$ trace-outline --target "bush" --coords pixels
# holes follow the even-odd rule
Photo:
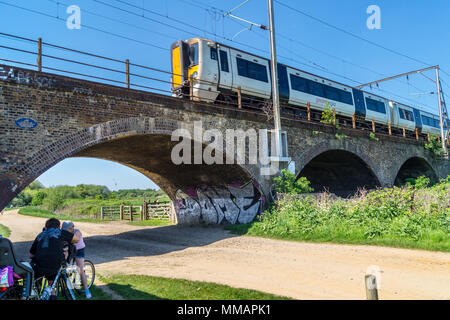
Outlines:
[[[43,200],[47,197],[47,193],[43,191],[38,191],[33,197],[31,202],[31,206],[39,206],[43,204]]]
[[[283,169],[280,176],[273,179],[275,186],[275,191],[281,193],[295,194],[306,193],[312,192],[314,190],[310,186],[310,182],[305,177],[301,177],[296,179],[295,175],[288,170],[287,169]]]

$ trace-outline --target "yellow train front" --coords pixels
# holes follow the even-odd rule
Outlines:
[[[217,49],[217,43],[203,38],[193,38],[185,41],[180,40],[171,45],[171,56],[172,74],[171,83],[173,95],[176,96],[188,97],[192,94],[192,98],[197,101],[215,102],[219,94],[218,90],[219,76]],[[193,87],[192,93],[190,91],[190,84],[191,80]],[[212,62],[211,58],[216,58]]]

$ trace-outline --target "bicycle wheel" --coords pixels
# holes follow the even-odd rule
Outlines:
[[[86,276],[86,280],[88,289],[90,289],[95,279],[95,268],[93,263],[89,260],[85,260],[84,263],[84,271]],[[72,273],[71,277],[70,277],[76,292],[81,295],[83,293],[84,289],[81,279],[80,273],[79,273],[77,269],[77,272]]]
[[[65,275],[64,275],[60,277],[58,287],[59,287],[58,291],[60,291],[65,299],[66,300],[76,300],[75,295],[73,289],[71,280]]]

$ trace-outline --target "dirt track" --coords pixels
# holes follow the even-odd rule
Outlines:
[[[379,294],[381,299],[450,299],[450,254],[448,253],[366,246],[300,243],[242,236],[234,236],[221,228],[163,227],[137,227],[118,222],[101,224],[85,223],[75,223],[77,228],[81,229],[85,238],[87,257],[95,263],[98,271],[103,274],[114,273],[129,273],[179,278],[220,283],[236,287],[248,288],[299,299],[365,299],[364,278],[367,267],[377,265],[381,270],[381,287]],[[7,211],[0,218],[0,223],[11,229],[11,237],[20,259],[27,260],[27,253],[31,243],[43,227],[45,219],[19,215],[14,211]]]

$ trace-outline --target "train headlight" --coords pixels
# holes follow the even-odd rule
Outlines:
[[[194,73],[193,71],[192,77],[193,79],[197,79],[198,75],[198,73],[196,70]]]

